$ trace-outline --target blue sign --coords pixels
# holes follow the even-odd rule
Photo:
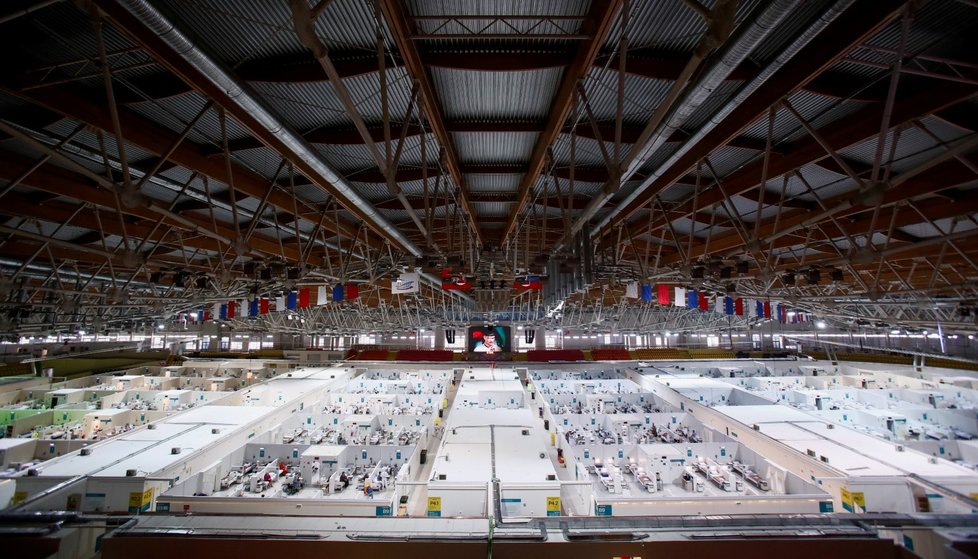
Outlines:
[[[833,501],[821,501],[819,504],[819,513],[834,513],[834,505]]]
[[[607,505],[596,504],[595,509],[595,516],[612,516],[612,505],[609,504]]]
[[[391,506],[375,506],[375,516],[392,516],[392,511]]]

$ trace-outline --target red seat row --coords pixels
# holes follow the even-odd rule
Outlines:
[[[398,350],[396,359],[400,361],[436,361],[441,362],[452,361],[454,356],[453,351],[441,350],[405,350]]]
[[[561,361],[584,361],[585,357],[581,350],[531,350],[527,352],[527,360],[534,362]]]

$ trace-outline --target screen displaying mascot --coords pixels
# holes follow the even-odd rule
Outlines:
[[[489,355],[500,353],[507,353],[511,352],[510,326],[495,326],[493,327],[470,327],[468,333],[468,351],[471,353],[479,353]]]

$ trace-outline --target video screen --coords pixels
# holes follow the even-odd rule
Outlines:
[[[468,330],[468,338],[467,349],[469,353],[480,353],[489,355],[499,353],[508,353],[512,351],[511,336],[511,328],[508,326],[491,326],[487,327],[470,327]]]

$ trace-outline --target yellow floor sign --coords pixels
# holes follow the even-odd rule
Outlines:
[[[131,492],[129,497],[128,512],[132,513],[143,512],[149,510],[153,494],[153,489],[151,488],[141,492]]]
[[[427,516],[432,517],[441,517],[441,497],[428,497]]]
[[[846,488],[841,488],[841,497],[843,508],[849,512],[865,512],[866,508],[865,497],[864,492],[854,492],[850,491]]]
[[[561,508],[561,500],[559,496],[555,497],[547,497],[547,516],[560,516]]]

